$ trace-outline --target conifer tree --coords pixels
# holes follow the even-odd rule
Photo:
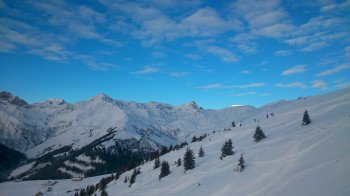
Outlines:
[[[309,116],[307,110],[305,110],[303,117],[302,125],[307,125],[311,123],[310,117]]]
[[[226,157],[226,152],[227,146],[226,148],[227,144],[227,143],[226,140],[221,149],[221,158]]]
[[[178,158],[177,165],[177,167],[181,166],[182,163],[181,158]]]
[[[85,189],[81,189],[79,196],[85,196],[86,194],[86,193]]]
[[[205,155],[205,153],[202,147],[202,145],[199,150],[198,155],[200,157],[204,157]]]
[[[106,188],[107,184],[106,179],[104,178],[102,178],[100,182],[100,190],[102,190]]]
[[[132,184],[135,183],[136,179],[136,177],[138,174],[138,169],[134,169],[132,175],[131,175],[129,183],[130,183],[129,187],[131,187]]]
[[[186,152],[183,159],[184,161],[184,163],[183,163],[185,171],[195,168],[195,158],[193,152],[190,148],[187,148]]]
[[[129,177],[125,176],[124,181],[124,183],[127,183],[128,182],[128,178]]]
[[[118,172],[116,172],[115,177],[115,178],[113,179],[118,180],[120,176],[120,173]]]
[[[160,180],[161,178],[166,176],[170,174],[170,167],[168,162],[166,161],[162,161],[161,167],[161,171],[159,177]]]
[[[232,121],[232,127],[236,127],[236,125],[234,121]]]
[[[232,155],[234,154],[233,150],[233,146],[232,141],[230,138],[227,142],[226,150],[226,154],[227,156]]]
[[[253,136],[255,142],[258,142],[263,139],[267,137],[265,135],[264,133],[260,127],[261,126],[257,126],[255,132],[255,134]]]
[[[193,136],[191,143],[198,141],[198,138],[195,136]]]
[[[101,192],[101,195],[99,196],[108,196],[108,194],[104,188]]]
[[[168,151],[167,147],[165,146],[163,146],[161,150],[161,153],[159,154],[163,155],[167,153]]]
[[[245,166],[244,163],[245,165],[245,161],[243,157],[243,154],[241,154],[239,161],[235,170],[236,171],[240,172],[244,170]]]
[[[160,162],[159,158],[156,158],[154,164],[153,168],[155,169],[160,167]]]
[[[92,195],[95,191],[95,187],[92,185],[90,186],[88,186],[87,189],[87,193],[88,195]]]
[[[233,149],[232,141],[230,138],[227,142],[226,140],[222,147],[221,152],[222,152],[221,157],[225,157],[231,155],[235,154],[234,153],[232,149]]]

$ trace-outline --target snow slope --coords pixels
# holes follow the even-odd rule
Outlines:
[[[285,102],[271,104],[257,109],[242,122],[242,127],[231,128],[231,131],[222,131],[211,134],[202,141],[189,144],[189,146],[196,154],[201,145],[207,154],[202,158],[196,157],[196,168],[185,173],[182,167],[177,167],[174,163],[179,157],[183,157],[185,148],[164,155],[159,158],[170,163],[171,174],[158,181],[159,169],[153,170],[153,162],[148,162],[141,166],[141,174],[136,177],[136,182],[131,187],[123,182],[125,176],[131,176],[132,170],[122,174],[118,180],[109,183],[106,190],[111,195],[260,195],[350,195],[350,88],[334,93]],[[66,191],[81,188],[97,183],[103,176],[91,177],[78,182],[67,180],[61,180],[56,184],[52,186],[53,191],[47,192],[43,189],[42,181],[14,182],[0,183],[0,195],[32,195],[41,190],[48,195],[71,195],[75,193]],[[235,155],[226,157],[222,160],[219,159],[221,147],[225,140],[230,138],[233,140]],[[254,142],[252,137],[255,129],[258,123],[265,133],[267,138],[258,143]],[[240,173],[233,171],[237,163],[240,153],[244,153],[244,157],[246,161],[246,169]],[[302,115],[306,108],[309,112],[312,123],[306,126],[301,126]],[[274,112],[276,116],[266,119],[266,113]],[[253,122],[255,118],[261,122]]]

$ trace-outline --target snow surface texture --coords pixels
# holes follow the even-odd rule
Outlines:
[[[132,171],[125,172],[119,179],[108,184],[106,189],[109,195],[193,195],[298,195],[315,195],[319,196],[326,195],[350,195],[350,88],[330,94],[305,98],[295,101],[276,103],[260,108],[259,112],[246,118],[242,127],[231,128],[231,131],[220,131],[209,135],[201,142],[190,143],[189,147],[196,153],[196,168],[185,173],[182,166],[176,168],[175,162],[179,157],[183,158],[186,148],[160,156],[160,160],[169,161],[171,174],[159,180],[160,169],[153,170],[153,162],[148,162],[141,166],[141,174],[136,177],[136,181],[131,187],[123,181],[125,176],[130,176]],[[40,190],[48,195],[74,195],[74,189],[81,188],[97,183],[103,176],[96,177],[87,178],[77,182],[69,180],[59,180],[57,184],[53,185],[51,192],[46,192],[45,181],[7,182],[0,184],[0,196],[21,195],[33,195]],[[221,146],[230,137],[233,142],[235,155],[226,157],[222,160],[219,159]],[[267,138],[257,143],[253,141],[253,134],[258,123],[265,133]],[[240,153],[244,153],[247,168],[242,172],[234,172]],[[306,108],[308,110],[312,123],[306,126],[301,126],[302,116]],[[202,145],[206,155],[199,159],[197,154]],[[273,112],[275,117],[266,119],[267,112]],[[255,117],[260,123],[252,121]],[[203,132],[197,131],[198,135]]]

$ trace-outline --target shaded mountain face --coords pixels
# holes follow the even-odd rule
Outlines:
[[[17,167],[21,162],[22,161],[26,160],[26,156],[21,153],[15,150],[9,148],[4,145],[0,144],[0,179],[3,179],[7,175],[9,174],[5,171],[8,171]]]

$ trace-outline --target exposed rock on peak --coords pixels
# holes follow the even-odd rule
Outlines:
[[[22,99],[21,99],[17,96],[12,95],[10,92],[5,91],[1,91],[0,94],[0,100],[6,101],[12,104],[18,105],[20,106],[29,107],[28,103],[26,102]]]

